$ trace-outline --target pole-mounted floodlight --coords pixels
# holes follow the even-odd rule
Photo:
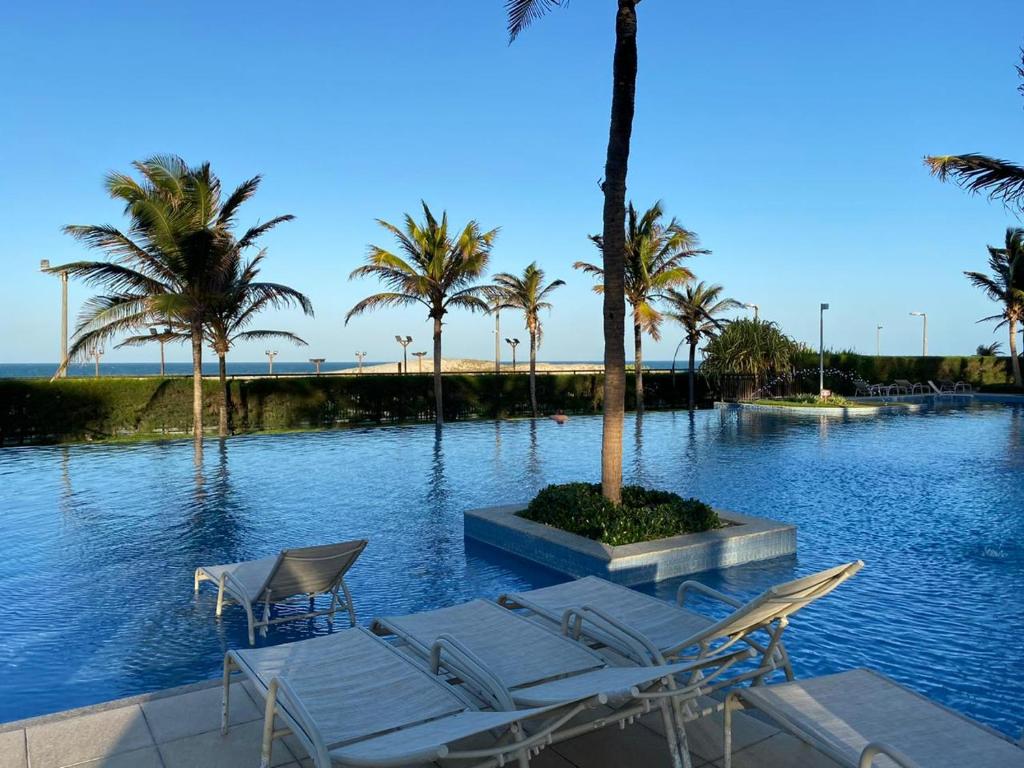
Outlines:
[[[876,357],[880,357],[880,332],[883,328],[883,325],[879,324],[876,327]]]
[[[824,390],[824,356],[823,333],[823,320],[824,312],[830,308],[828,303],[821,303],[820,308],[819,350],[819,396],[821,396]]]
[[[101,357],[105,354],[105,350],[101,347],[97,347],[92,350],[91,354],[95,360],[95,377],[98,378],[100,377],[100,361]]]
[[[754,312],[754,320],[757,321],[759,320],[759,305],[752,303],[745,303],[743,308],[752,309]]]
[[[402,372],[407,373],[407,349],[414,339],[410,336],[403,337],[397,334],[395,337],[396,342],[402,346],[403,350],[403,361]]]
[[[355,355],[358,361],[358,367],[357,372],[361,374],[363,367],[363,361],[367,354],[365,351],[356,351]]]
[[[319,377],[320,375],[321,364],[325,362],[325,358],[312,358],[308,361],[315,366],[315,375]]]
[[[413,352],[412,355],[418,358],[418,372],[422,374],[422,363],[424,356],[428,353],[425,351],[420,351],[416,352]]]
[[[269,375],[273,375],[273,366],[275,357],[279,354],[276,350],[272,351],[268,350],[264,353],[267,355],[269,362]]]
[[[508,343],[512,350],[512,371],[515,372],[516,368],[516,347],[520,344],[520,340],[516,338],[506,338],[506,343]]]
[[[928,326],[928,317],[926,312],[914,311],[908,313],[912,316],[922,317],[923,321],[922,354],[922,356],[928,357],[928,334],[927,330]]]
[[[65,269],[58,272],[61,282],[62,297],[61,314],[60,349],[60,365],[53,378],[63,378],[67,376],[68,355],[68,273]],[[47,259],[40,259],[40,271],[49,273],[52,263]]]

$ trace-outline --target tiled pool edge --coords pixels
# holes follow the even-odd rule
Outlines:
[[[653,541],[614,547],[522,518],[517,513],[525,509],[525,505],[507,505],[470,510],[464,512],[464,536],[468,538],[573,577],[596,575],[624,585],[637,585],[700,572],[789,556],[796,553],[797,536],[795,526],[776,521],[719,510],[720,517],[733,524],[725,528]]]

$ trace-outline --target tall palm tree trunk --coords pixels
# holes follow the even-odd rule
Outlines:
[[[1009,351],[1015,384],[1018,388],[1024,386],[1024,381],[1022,381],[1022,375],[1020,361],[1017,350],[1017,321],[1013,319],[1008,321],[1009,333]]]
[[[636,410],[637,414],[642,414],[644,410],[643,370],[642,337],[642,327],[635,321],[633,326],[634,340],[635,378],[635,388]]]
[[[530,398],[531,404],[532,414],[535,419],[538,415],[538,410],[536,392],[536,331],[531,329],[530,332],[530,356],[529,379]]]
[[[191,336],[193,367],[193,436],[197,441],[202,439],[203,433],[203,392],[202,369],[202,346],[203,340],[201,324],[193,322],[191,326]]]
[[[636,0],[619,0],[616,21],[616,43],[613,64],[613,85],[611,117],[605,169],[603,220],[603,260],[604,290],[603,294],[604,368],[602,459],[602,494],[615,504],[621,501],[622,473],[622,446],[625,390],[625,325],[624,271],[625,253],[625,204],[626,182],[634,110],[637,69],[637,33]]]
[[[688,409],[692,412],[695,408],[695,357],[697,345],[697,341],[691,341],[689,345],[689,359],[688,392]]]
[[[225,438],[229,433],[229,389],[226,376],[226,353],[218,351],[219,378],[220,388],[218,435]]]
[[[440,316],[434,317],[433,342],[433,365],[435,408],[435,422],[438,427],[443,426],[443,401],[441,368],[442,330],[442,322]]]

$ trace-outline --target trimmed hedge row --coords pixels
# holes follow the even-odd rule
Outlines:
[[[38,379],[0,379],[0,444],[94,440],[133,435],[186,434],[191,430],[192,379],[176,378],[77,378],[49,381]],[[280,430],[325,427],[354,423],[429,420],[434,418],[433,380],[428,374],[232,379],[230,400],[235,431]],[[527,374],[444,375],[444,407],[446,420],[524,415],[530,412]],[[539,412],[594,413],[602,409],[603,374],[596,373],[537,375]],[[646,372],[645,377],[645,406],[654,409],[686,406],[688,376]],[[207,426],[216,429],[219,383],[209,378],[204,383]],[[627,407],[633,408],[633,375],[627,374]],[[703,378],[697,377],[698,400],[708,396]]]

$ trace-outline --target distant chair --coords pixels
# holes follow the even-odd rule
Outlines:
[[[937,386],[934,381],[929,381],[929,385],[937,392],[943,394],[958,394],[956,393],[968,394],[973,393],[973,388],[970,383],[962,381],[955,382],[951,380],[939,380]]]
[[[885,394],[890,394],[892,386],[883,384],[870,384],[861,379],[854,379],[855,391],[855,396],[865,395],[868,396],[879,396]]]
[[[269,625],[326,615],[330,623],[339,607],[347,611],[352,627],[356,621],[352,598],[343,578],[368,544],[365,539],[334,544],[284,550],[277,555],[257,560],[224,565],[200,566],[194,574],[194,590],[198,593],[200,582],[208,580],[218,583],[216,616],[221,616],[226,595],[234,599],[244,607],[247,615],[249,645],[255,645],[255,629],[259,628],[265,637]],[[271,619],[271,606],[301,595],[309,598],[309,612]],[[317,612],[314,601],[317,595],[331,595],[330,607]],[[264,607],[261,620],[255,621],[253,608],[262,601]],[[340,589],[344,597],[338,595]]]
[[[902,379],[898,379],[894,381],[893,387],[896,388],[897,393],[903,392],[907,394],[924,394],[928,392],[928,386],[921,383],[913,383],[908,380]]]

